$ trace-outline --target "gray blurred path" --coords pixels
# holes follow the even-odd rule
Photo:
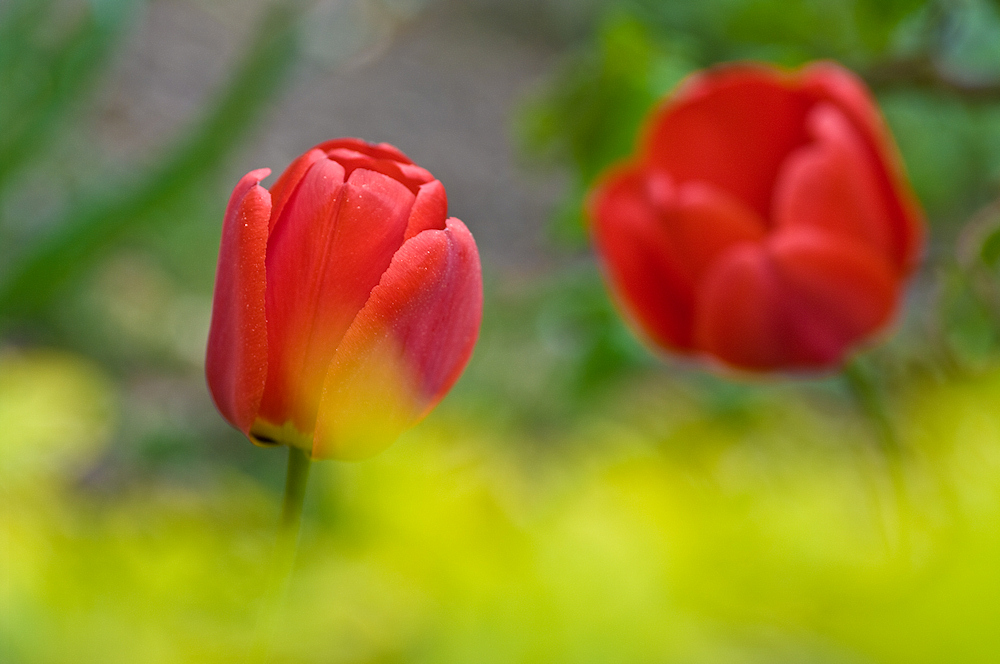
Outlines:
[[[443,181],[449,194],[450,213],[464,220],[473,232],[487,261],[503,267],[530,267],[542,259],[541,237],[548,210],[557,193],[552,182],[541,182],[516,166],[511,140],[511,112],[527,89],[552,65],[554,50],[484,24],[472,15],[457,11],[453,3],[438,3],[402,30],[381,57],[343,72],[326,71],[310,64],[283,100],[262,135],[259,162],[281,166],[309,146],[331,137],[345,135],[393,143]]]
[[[512,110],[557,62],[559,47],[537,31],[517,29],[518,23],[484,10],[484,0],[469,3],[461,0],[322,0],[310,23],[307,57],[244,154],[233,164],[232,182],[249,169],[267,166],[279,173],[290,160],[318,142],[345,135],[394,143],[445,183],[452,213],[467,222],[478,241],[486,264],[505,273],[533,272],[547,264],[544,236],[546,217],[561,188],[554,177],[519,168],[511,137]],[[103,126],[119,158],[151,148],[185,126],[225,76],[253,22],[261,3],[230,0],[153,0],[142,16],[112,86],[115,100],[104,116]]]

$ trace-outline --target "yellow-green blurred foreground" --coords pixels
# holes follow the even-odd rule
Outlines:
[[[314,465],[297,568],[274,628],[271,662],[585,663],[590,662],[996,662],[1000,656],[1000,445],[1000,371],[974,378],[916,384],[896,405],[906,443],[905,496],[899,500],[866,422],[835,392],[792,386],[758,387],[742,404],[724,411],[707,409],[694,389],[671,383],[664,371],[631,386],[546,440],[514,442],[445,408],[374,460],[356,464],[321,463]],[[186,486],[154,480],[113,487],[86,479],[107,441],[115,415],[110,385],[93,365],[68,354],[34,351],[0,359],[0,443],[2,447],[0,645],[6,662],[103,663],[244,662],[268,621],[261,609],[280,496],[239,474],[207,473]],[[284,451],[253,450],[280,467]]]

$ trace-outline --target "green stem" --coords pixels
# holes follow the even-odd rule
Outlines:
[[[289,446],[288,463],[282,509],[275,549],[266,585],[265,594],[252,649],[251,661],[263,663],[268,661],[278,616],[284,601],[294,569],[306,488],[311,462],[309,455],[299,448]]]
[[[853,397],[859,409],[871,425],[879,445],[879,451],[888,471],[894,497],[894,509],[888,516],[893,516],[896,523],[896,539],[886,535],[887,542],[891,544],[895,539],[899,553],[904,556],[908,555],[909,545],[909,535],[907,523],[908,502],[904,464],[905,450],[890,416],[877,382],[866,367],[859,360],[855,359],[845,365],[842,375],[849,392]]]
[[[292,544],[297,540],[311,460],[306,452],[296,447],[290,446],[280,527],[282,539],[290,539]]]

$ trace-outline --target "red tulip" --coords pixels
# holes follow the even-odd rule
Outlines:
[[[380,451],[433,408],[457,380],[472,353],[481,320],[482,287],[479,257],[473,238],[461,220],[447,217],[447,198],[442,184],[390,144],[372,145],[356,139],[340,139],[321,144],[295,160],[268,192],[258,183],[271,172],[267,168],[247,173],[233,192],[224,221],[206,363],[208,383],[216,405],[227,420],[258,444],[282,444],[302,448],[314,458],[360,459]]]
[[[906,279],[916,267],[923,247],[923,220],[891,138],[867,89],[854,75],[834,63],[815,63],[792,73],[757,64],[727,65],[692,76],[652,115],[635,158],[610,170],[599,182],[590,201],[593,239],[608,282],[622,308],[654,345],[683,354],[711,358],[733,368],[753,371],[830,369],[839,366],[851,350],[876,336],[894,317]]]

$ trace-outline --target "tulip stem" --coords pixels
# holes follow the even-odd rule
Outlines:
[[[894,496],[895,509],[886,516],[895,520],[896,537],[892,538],[888,534],[892,529],[886,525],[886,539],[890,545],[895,540],[899,554],[908,555],[909,539],[906,517],[908,503],[904,464],[905,450],[890,416],[880,389],[868,369],[856,358],[845,365],[842,374],[846,385],[861,412],[872,427],[879,444],[879,450],[889,475]]]
[[[285,599],[294,570],[306,487],[311,463],[309,454],[296,447],[290,445],[283,502],[276,543],[265,594],[252,651],[251,661],[265,663],[269,660],[271,647],[279,614]]]
[[[275,609],[279,608],[282,603],[294,570],[300,531],[300,527],[306,488],[311,462],[309,455],[305,451],[293,446],[289,446],[288,464],[281,517],[276,545],[274,570],[277,575],[275,587],[277,592]]]
[[[297,541],[309,471],[311,463],[309,456],[305,451],[290,445],[280,528],[282,540],[288,540],[294,550]]]

